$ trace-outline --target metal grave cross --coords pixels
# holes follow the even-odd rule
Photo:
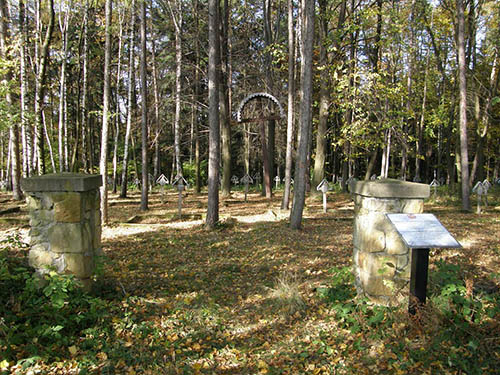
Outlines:
[[[169,181],[167,177],[163,174],[161,174],[156,180],[156,184],[160,185],[161,187],[161,194],[162,204],[163,202],[163,201],[165,193],[165,186],[169,184]]]
[[[413,214],[398,213],[385,215],[395,228],[400,237],[407,247],[411,249],[411,263],[410,292],[409,313],[415,315],[417,305],[425,305],[428,274],[428,270],[429,252],[430,248],[462,248],[461,244],[454,238],[433,214]]]
[[[328,181],[325,179],[323,179],[317,187],[316,190],[322,192],[323,198],[323,212],[326,213],[327,211],[327,200],[326,193],[328,192],[329,188]]]
[[[277,175],[274,179],[274,180],[276,183],[276,188],[277,190],[281,181],[280,177],[278,176]]]
[[[254,178],[255,182],[256,180],[257,185],[260,185],[261,177],[261,176],[260,172],[256,172],[256,173],[253,178]]]
[[[179,217],[182,217],[182,193],[186,188],[188,185],[187,181],[184,179],[182,175],[177,175],[172,183],[172,185],[177,187],[178,193],[178,213]]]
[[[437,194],[437,187],[441,186],[440,185],[439,181],[438,181],[435,177],[430,184],[430,187],[433,187],[434,194],[434,198],[436,198]]]
[[[476,212],[477,214],[481,214],[481,203],[483,196],[483,195],[487,194],[487,190],[484,185],[480,180],[479,183],[478,181],[474,187],[473,186],[472,192],[477,194],[477,208]]]
[[[239,178],[237,176],[233,175],[231,178],[231,182],[235,185],[237,185],[239,182]]]
[[[249,188],[249,184],[253,184],[253,180],[251,176],[249,174],[245,174],[240,180],[244,185],[245,183],[245,202],[247,202],[247,196]]]
[[[169,181],[167,177],[163,174],[162,174],[156,179],[156,183],[160,185],[160,186],[164,186],[169,184]]]

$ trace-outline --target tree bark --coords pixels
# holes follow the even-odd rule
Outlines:
[[[465,28],[464,5],[463,0],[457,0],[457,24],[458,22],[457,35],[458,61],[459,67],[459,90],[460,94],[459,111],[460,133],[460,145],[461,167],[462,208],[467,211],[471,210],[470,198],[469,175],[467,137],[467,98],[466,75],[465,46]]]
[[[21,200],[23,197],[20,186],[21,166],[19,148],[19,129],[17,123],[9,119],[10,124],[9,133],[12,144],[11,153],[11,167],[10,172],[12,184],[12,196],[14,200]],[[10,36],[9,27],[10,16],[8,12],[7,4],[5,0],[0,0],[0,54],[3,59],[8,61],[10,58],[7,47],[9,43]],[[14,103],[10,89],[6,89],[5,98],[7,105],[13,107]],[[8,82],[12,81],[13,75],[11,70],[8,68],[3,78]]]
[[[223,197],[229,197],[231,188],[231,139],[230,116],[231,110],[229,107],[229,87],[228,82],[229,60],[229,48],[228,44],[229,32],[229,7],[228,0],[223,0],[223,5],[222,16],[220,21],[221,27],[221,43],[220,47],[221,57],[221,73],[219,85],[219,90],[221,133],[221,143],[222,175],[221,188]]]
[[[301,94],[300,117],[300,129],[298,153],[295,171],[295,179],[293,205],[290,218],[290,226],[294,229],[300,229],[302,225],[302,216],[305,202],[306,176],[306,165],[309,141],[309,138],[312,114],[312,64],[314,29],[314,21],[315,1],[302,0],[303,18],[303,36],[301,46],[303,58],[301,62]]]
[[[284,209],[289,209],[289,205],[291,188],[291,182],[293,150],[294,139],[293,135],[294,131],[294,105],[295,83],[294,74],[295,76],[294,39],[293,8],[293,0],[288,0],[288,82],[288,99],[287,122],[286,154],[285,159],[285,181],[283,197],[281,208]]]
[[[127,196],[128,178],[129,143],[131,133],[132,117],[134,109],[135,97],[134,99],[135,73],[134,42],[135,38],[135,0],[132,0],[131,6],[130,23],[129,50],[128,75],[127,111],[126,132],[124,142],[124,148],[121,183],[120,197],[124,198]]]
[[[218,87],[219,81],[218,72],[219,70],[217,64],[220,54],[220,42],[218,22],[218,1],[214,0],[208,0],[209,34],[209,53],[208,76],[209,122],[209,155],[208,178],[208,198],[206,224],[206,229],[214,229],[219,220],[219,173],[220,151],[220,134],[219,111],[219,91]]]
[[[45,174],[44,146],[43,131],[43,101],[45,93],[45,84],[47,73],[47,69],[49,57],[49,49],[53,34],[55,19],[54,2],[53,0],[49,0],[49,19],[43,44],[42,45],[38,65],[38,69],[36,81],[35,100],[35,131],[36,133],[35,146],[37,154],[37,170],[38,174]]]
[[[108,141],[108,135],[110,103],[110,82],[111,76],[110,72],[111,58],[111,29],[112,7],[112,0],[106,0],[105,7],[105,44],[104,75],[103,102],[102,127],[101,139],[100,160],[99,169],[102,179],[102,185],[100,189],[101,193],[101,200],[100,204],[101,208],[101,222],[104,227],[108,222],[108,208],[107,175],[107,163]]]
[[[315,188],[320,184],[324,177],[325,173],[324,169],[326,157],[326,143],[328,118],[329,96],[329,85],[328,63],[326,47],[328,30],[328,21],[326,12],[327,2],[326,0],[319,1],[321,22],[320,23],[320,64],[322,68],[320,75],[320,91],[319,116],[318,127],[316,137],[316,148],[312,184],[312,192],[315,194],[320,194],[322,193]]]
[[[142,0],[141,7],[141,66],[140,70],[141,80],[141,121],[142,147],[142,173],[141,196],[141,211],[148,211],[149,174],[148,171],[149,170],[148,151],[148,124],[147,101],[147,58],[146,35],[146,0]],[[179,99],[180,101],[180,83],[177,89],[178,89]],[[176,110],[176,121],[177,119],[177,108]],[[176,54],[177,52],[177,46],[176,48]]]

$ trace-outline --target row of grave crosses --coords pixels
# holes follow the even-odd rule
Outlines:
[[[231,176],[231,181],[233,185],[244,184],[253,184],[255,180],[256,184],[260,184],[261,177],[259,172],[258,172],[254,175],[253,179],[249,174],[245,174],[243,177],[239,178],[235,175]],[[275,176],[274,180],[276,184],[276,188],[278,188],[280,183],[283,181],[279,176]],[[294,182],[293,177],[291,180],[291,184],[295,183]]]

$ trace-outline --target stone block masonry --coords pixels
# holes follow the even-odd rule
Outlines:
[[[30,241],[29,262],[38,274],[44,274],[50,270],[54,270],[61,274],[72,274],[81,281],[86,288],[91,288],[91,278],[95,269],[95,260],[102,252],[101,241],[100,193],[99,188],[102,184],[101,175],[93,175],[66,173],[44,175],[21,180],[21,186],[26,195],[27,202],[30,218]]]
[[[367,297],[374,302],[386,305],[403,302],[408,296],[411,267],[411,252],[402,241],[394,228],[384,214],[391,213],[422,213],[424,208],[424,200],[430,196],[430,189],[428,185],[389,179],[371,181],[353,181],[349,187],[354,197],[355,207],[353,242],[353,264],[356,287],[359,294]]]

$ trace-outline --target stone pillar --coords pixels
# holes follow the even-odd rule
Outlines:
[[[356,287],[359,295],[364,295],[374,302],[386,305],[401,302],[408,298],[411,267],[411,250],[407,248],[390,222],[385,216],[386,213],[423,213],[424,199],[429,197],[430,189],[428,185],[389,179],[372,181],[355,181],[350,184],[350,191],[354,195],[355,209],[353,243],[354,247],[353,260]]]
[[[26,195],[27,202],[30,218],[30,242],[29,261],[31,266],[35,268],[38,274],[43,274],[52,269],[62,274],[72,274],[83,283],[84,287],[88,289],[91,285],[91,277],[95,268],[95,257],[101,254],[101,231],[100,198],[99,188],[102,184],[101,175],[91,175],[67,173],[44,175],[21,180],[21,186]]]

